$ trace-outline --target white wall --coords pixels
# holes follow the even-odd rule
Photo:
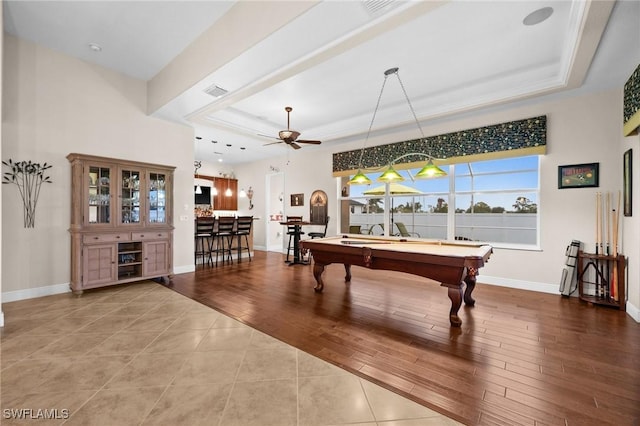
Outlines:
[[[3,23],[3,15],[4,1],[0,0],[0,118],[4,117],[2,116],[3,93],[2,88],[3,62],[3,42],[4,38]],[[2,309],[2,293],[3,289],[2,284],[2,248],[0,244],[0,327],[4,326],[4,317]],[[2,201],[3,185],[0,185],[0,223],[2,223]],[[4,158],[2,155],[2,120],[0,120],[0,158]],[[3,241],[2,234],[2,227],[0,227],[0,241]]]
[[[5,185],[2,195],[2,264],[2,289],[5,301],[66,289],[70,279],[70,238],[68,233],[71,203],[70,166],[65,156],[71,152],[76,152],[176,166],[174,196],[174,270],[178,272],[193,269],[193,220],[180,221],[180,216],[188,213],[191,219],[193,210],[193,129],[146,116],[146,83],[73,58],[5,34],[4,51],[5,55],[3,84],[4,110],[2,129],[2,158],[50,163],[53,184],[44,184],[37,207],[35,229],[24,229],[22,221],[22,208],[17,189],[12,185]]]
[[[640,322],[640,229],[640,135],[631,136],[622,139],[620,146],[620,168],[622,168],[622,155],[627,149],[632,149],[632,217],[621,217],[621,225],[623,236],[623,243],[622,252],[628,259],[627,275],[628,285],[628,295],[627,312],[634,317],[636,321]],[[622,179],[622,172],[620,172],[620,179]]]
[[[565,258],[565,248],[575,239],[582,241],[586,252],[593,252],[595,236],[595,206],[596,192],[611,192],[615,194],[622,188],[622,153],[635,144],[634,157],[637,165],[639,147],[636,138],[626,138],[622,143],[622,88],[611,91],[571,98],[549,97],[533,105],[497,108],[490,112],[472,114],[462,119],[447,119],[423,127],[426,136],[435,135],[547,114],[547,153],[541,161],[540,231],[540,251],[496,249],[488,265],[480,271],[479,280],[518,288],[557,293]],[[244,186],[251,184],[255,191],[254,202],[256,211],[263,211],[265,205],[263,177],[273,165],[285,173],[285,200],[292,193],[304,193],[306,198],[316,189],[323,189],[329,196],[329,213],[332,218],[339,217],[336,180],[331,177],[332,153],[362,148],[362,141],[358,141],[334,148],[327,142],[319,149],[303,148],[278,158],[235,167],[236,175]],[[640,211],[636,207],[634,216],[622,220],[622,253],[629,256],[629,313],[640,322],[637,312],[640,302],[638,255],[639,248],[638,233]],[[600,162],[600,186],[596,188],[569,189],[559,190],[557,186],[557,169],[559,165],[586,163]],[[415,133],[404,133],[369,139],[368,146],[416,138]],[[308,205],[304,207],[288,208],[287,214],[301,213],[308,218]],[[337,221],[331,220],[328,235],[336,234]],[[635,184],[634,202],[637,206],[639,185]],[[256,233],[256,244],[261,244],[261,231]],[[634,175],[636,184],[638,179],[637,169]]]

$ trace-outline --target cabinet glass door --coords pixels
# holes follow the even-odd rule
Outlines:
[[[121,195],[120,218],[122,224],[139,224],[141,221],[141,199],[140,195],[141,187],[141,171],[120,169]]]
[[[167,219],[166,209],[167,207],[167,194],[168,188],[167,175],[164,173],[149,172],[149,180],[148,178],[149,186],[149,213],[148,220],[150,224],[167,224]]]
[[[111,222],[110,212],[111,194],[111,178],[110,173],[111,169],[107,167],[89,166],[88,218],[88,223],[93,224],[107,224]]]

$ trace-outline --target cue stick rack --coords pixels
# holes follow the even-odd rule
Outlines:
[[[577,259],[578,271],[578,276],[579,298],[591,304],[610,306],[625,311],[626,300],[625,291],[625,272],[626,258],[621,254],[614,256],[610,255],[586,253],[579,250]]]

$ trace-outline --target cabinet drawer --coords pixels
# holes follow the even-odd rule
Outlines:
[[[111,242],[130,241],[131,237],[130,233],[115,233],[111,234],[85,234],[83,237],[83,244],[100,243]]]
[[[148,231],[144,232],[134,232],[131,234],[132,240],[136,241],[153,240],[161,240],[169,238],[169,232],[163,231]]]

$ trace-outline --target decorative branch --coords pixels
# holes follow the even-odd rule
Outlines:
[[[52,165],[36,163],[29,161],[14,162],[10,159],[7,161],[2,161],[2,164],[11,168],[11,171],[3,173],[3,179],[2,184],[15,184],[18,188],[23,203],[24,213],[23,211],[24,228],[33,228],[35,225],[35,214],[42,183],[52,183],[50,176],[45,176],[45,171],[51,168]]]

